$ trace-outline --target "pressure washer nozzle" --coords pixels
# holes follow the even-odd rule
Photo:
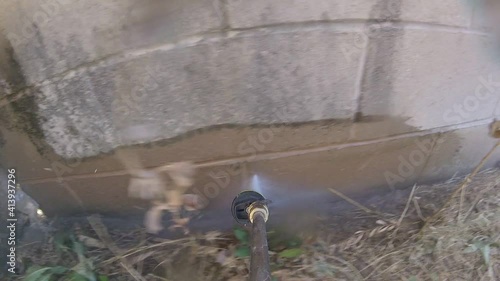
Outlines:
[[[269,211],[265,202],[266,201],[259,201],[252,203],[246,210],[246,211],[249,215],[249,219],[251,223],[253,223],[255,218],[257,215],[261,215],[264,219],[265,222],[267,222],[269,217]]]
[[[266,200],[261,194],[254,191],[244,191],[237,195],[232,204],[232,212],[233,216],[237,222],[247,227],[250,225],[251,241],[250,281],[262,281],[271,280],[269,257],[269,249],[267,239],[266,223],[269,217],[269,212],[267,205],[270,201]]]
[[[261,214],[264,218],[267,223],[269,217],[269,213],[267,205],[270,201],[265,199],[260,193],[253,191],[243,191],[235,197],[232,203],[232,214],[234,218],[238,223],[242,225],[247,226],[253,222],[254,218],[257,214]]]

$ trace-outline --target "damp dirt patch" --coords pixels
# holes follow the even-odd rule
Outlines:
[[[341,195],[344,207],[340,203],[328,213],[312,218],[318,227],[300,230],[276,225],[268,227],[273,280],[497,280],[500,276],[500,170],[484,170],[468,180],[463,192],[457,192],[464,182],[464,178],[454,178],[442,183],[429,186],[418,186],[394,193],[356,200]],[[249,261],[248,244],[248,234],[244,229],[236,227],[228,231],[214,231],[193,233],[172,238],[163,238],[149,234],[142,228],[119,227],[103,218],[92,216],[88,218],[60,223],[53,221],[46,227],[43,241],[25,241],[20,249],[20,274],[11,280],[42,280],[29,278],[35,272],[41,272],[51,280],[69,280],[79,277],[72,280],[245,280],[248,276]]]

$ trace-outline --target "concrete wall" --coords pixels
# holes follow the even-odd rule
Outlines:
[[[493,145],[495,140],[488,137],[488,126],[500,113],[500,68],[494,40],[485,27],[475,21],[477,10],[458,0],[429,1],[301,0],[248,1],[238,0],[138,1],[7,0],[0,3],[2,35],[0,39],[0,99],[2,127],[2,162],[18,168],[31,193],[49,213],[92,211],[124,211],[142,207],[146,203],[126,197],[127,175],[122,166],[113,156],[114,148],[124,147],[141,153],[145,166],[157,166],[168,162],[188,160],[213,164],[199,172],[195,187],[208,197],[211,183],[217,183],[219,190],[212,201],[228,202],[254,172],[266,176],[270,186],[278,182],[298,194],[313,188],[335,187],[350,192],[376,188],[401,187],[442,178],[469,171]],[[231,182],[221,186],[214,175],[222,170]],[[245,169],[230,174],[225,166],[242,163]],[[489,165],[500,159],[498,153]]]

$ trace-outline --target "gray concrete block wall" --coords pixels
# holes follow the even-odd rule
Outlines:
[[[89,156],[110,151],[117,146],[133,143],[119,141],[121,128],[147,123],[152,124],[158,131],[150,141],[171,138],[195,129],[222,124],[263,124],[305,122],[313,120],[333,119],[348,120],[356,113],[357,105],[355,85],[361,51],[354,55],[351,61],[337,59],[342,47],[336,43],[355,40],[355,33],[319,30],[305,32],[301,31],[278,34],[255,34],[251,36],[237,35],[232,38],[197,44],[193,46],[159,51],[133,59],[107,65],[98,66],[66,77],[54,83],[41,88],[41,93],[36,95],[41,117],[47,121],[42,123],[47,142],[61,155],[68,158]],[[105,134],[104,138],[97,138],[96,132]],[[286,113],[276,115],[276,109]],[[70,130],[76,130],[78,134],[71,134]],[[82,151],[76,151],[75,147],[80,147]],[[308,48],[313,43],[316,48]],[[93,115],[87,114],[91,108]]]
[[[388,29],[371,39],[363,84],[361,104],[361,113],[368,115],[397,116],[407,117],[407,124],[422,129],[439,127],[491,118],[500,97],[500,90],[497,77],[500,77],[500,62],[491,57],[492,42],[482,35],[445,32],[434,30],[417,30],[407,29],[402,32],[398,32]],[[391,62],[384,65],[380,65],[383,60]]]
[[[306,1],[302,0],[284,1],[270,1],[260,0],[251,2],[242,0],[229,0],[228,5],[229,23],[232,28],[250,28],[256,26],[262,26],[300,22],[326,21],[339,20],[364,19],[369,18],[370,10],[375,3],[364,3],[364,1],[336,1],[320,0]]]
[[[324,0],[314,0],[272,1],[260,0],[254,1],[228,0],[229,22],[232,28],[249,28],[257,26],[303,22],[356,20],[397,18],[404,21],[429,23],[465,27],[470,25],[471,13],[461,2],[456,0],[434,1],[430,0],[420,1],[385,1],[341,0],[334,1]]]
[[[222,23],[218,6],[210,1],[199,0],[158,2],[129,0],[119,1],[80,1],[59,0],[37,1],[24,0],[20,1],[3,1],[0,5],[2,11],[2,26],[7,37],[15,47],[16,54],[20,57],[20,62],[30,83],[40,82],[58,75],[70,69],[128,50],[181,40],[185,37],[220,29]]]
[[[155,149],[140,148],[146,156],[145,165],[154,166],[170,161],[193,160],[198,162],[245,158],[256,153],[254,168],[271,170],[271,166],[283,167],[290,176],[296,173],[302,162],[310,164],[309,176],[319,176],[326,185],[330,173],[311,164],[316,159],[336,171],[348,158],[360,189],[372,186],[361,175],[377,175],[376,185],[387,184],[383,171],[397,171],[401,156],[408,158],[415,150],[414,145],[405,145],[406,140],[422,137],[433,138],[441,134],[451,135],[450,147],[464,148],[458,152],[436,147],[436,156],[424,155],[426,161],[397,186],[450,176],[456,171],[466,172],[477,159],[469,156],[483,153],[490,143],[486,133],[489,122],[500,115],[500,63],[496,52],[500,47],[485,27],[478,23],[472,8],[458,0],[430,1],[293,0],[289,1],[194,0],[161,2],[132,0],[118,1],[87,1],[49,0],[45,2],[8,0],[0,3],[1,28],[0,47],[0,101],[2,126],[8,147],[19,147],[15,140],[29,138],[31,152],[22,155],[36,158],[37,164],[22,176],[42,189],[50,187],[50,178],[43,166],[70,158],[83,158],[85,164],[71,169],[70,176],[78,176],[78,190],[85,190],[85,177],[89,175],[97,191],[99,181],[92,173],[122,184],[126,174],[107,176],[108,172],[124,171],[122,166],[108,159],[116,147],[133,144],[160,145],[161,157]],[[251,150],[240,146],[266,128],[277,124],[287,124],[286,129],[275,134],[273,142]],[[145,124],[149,132],[139,138],[122,138],[130,132],[138,131]],[[351,188],[352,177],[341,177],[335,183]],[[447,160],[453,163],[449,170],[438,170]],[[12,153],[2,153],[7,162],[15,158]],[[202,129],[200,136],[189,138],[190,133]],[[297,166],[284,166],[289,160],[298,162]],[[382,168],[371,164],[385,162]],[[372,155],[367,151],[385,151]]]

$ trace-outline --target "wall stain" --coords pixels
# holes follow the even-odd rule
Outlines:
[[[363,75],[360,101],[360,110],[355,114],[354,121],[358,121],[362,119],[365,112],[363,112],[363,98],[370,93],[382,93],[385,100],[378,102],[378,107],[371,110],[379,113],[384,112],[389,112],[387,107],[390,105],[391,93],[393,92],[394,70],[394,56],[398,49],[397,46],[404,33],[403,29],[392,27],[391,22],[400,21],[402,1],[398,0],[378,0],[370,12],[370,20],[367,21],[366,26],[369,39],[367,47],[367,60]],[[371,107],[375,107],[372,103]]]
[[[10,95],[5,98],[9,101],[9,106],[5,106],[5,110],[0,118],[4,121],[8,129],[19,131],[27,134],[30,140],[36,147],[40,154],[42,154],[46,151],[47,147],[44,143],[44,134],[39,122],[44,122],[44,120],[37,115],[38,108],[35,97],[36,91],[25,94],[17,99]],[[19,63],[12,45],[10,41],[5,38],[5,51],[7,55],[5,76],[9,85],[17,92],[23,89],[27,88],[27,82],[20,64]]]

